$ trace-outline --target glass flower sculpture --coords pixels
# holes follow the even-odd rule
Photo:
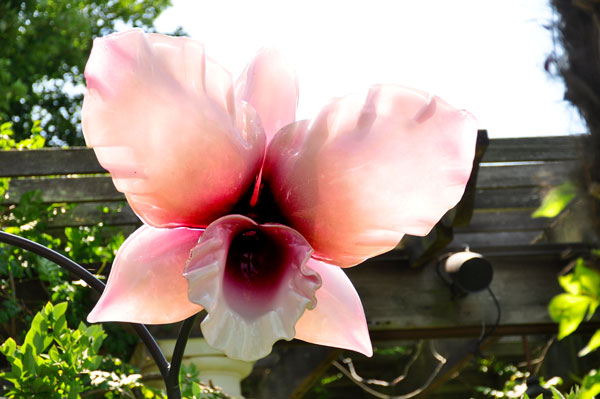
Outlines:
[[[340,267],[349,267],[394,248],[405,233],[425,236],[445,212],[460,200],[471,171],[475,148],[476,122],[469,113],[455,109],[439,98],[409,88],[387,85],[372,86],[366,93],[333,99],[312,121],[294,121],[299,88],[295,73],[276,51],[260,50],[234,84],[230,73],[205,54],[204,46],[192,39],[129,31],[96,39],[85,72],[87,87],[82,113],[84,137],[144,225],[127,239],[117,254],[104,293],[88,318],[89,322],[122,321],[155,324],[177,322],[206,308],[208,314],[201,324],[206,341],[235,359],[254,360],[269,354],[275,340],[296,338],[310,342],[354,350],[370,356],[372,349],[362,305],[353,286]]]

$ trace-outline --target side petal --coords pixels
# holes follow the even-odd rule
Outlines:
[[[374,86],[364,98],[357,95],[336,99],[326,106],[312,123],[300,122],[286,127],[279,132],[269,146],[263,171],[265,186],[289,224],[307,239],[315,251],[313,257],[342,266],[352,266],[395,247],[404,234],[426,235],[442,216],[460,200],[471,171],[476,141],[476,121],[469,113],[455,109],[439,98],[415,90],[397,86]]]
[[[173,229],[159,229],[148,226],[142,226],[125,241],[119,250],[112,267],[106,287],[99,301],[87,318],[89,322],[117,321],[150,324],[162,324],[180,321],[202,310],[202,307],[189,301],[187,297],[187,282],[183,276],[183,270],[191,250],[197,243],[203,231],[183,228]]]
[[[245,69],[236,83],[236,98],[246,101],[258,112],[267,137],[267,144],[279,129],[288,124],[294,122],[298,98],[298,79],[294,70],[275,49],[262,49]]]
[[[274,342],[280,339],[292,340],[294,336],[294,325],[307,308],[315,307],[315,292],[321,284],[318,274],[306,266],[312,250],[304,238],[291,228],[276,224],[259,225],[243,215],[230,215],[221,218],[210,224],[193,250],[184,273],[189,282],[188,296],[190,300],[203,306],[208,313],[201,325],[204,337],[211,346],[222,351],[232,358],[250,361],[264,357],[270,352]]]
[[[373,354],[371,342],[361,301],[353,285],[341,268],[312,259],[306,265],[319,274],[322,282],[321,288],[316,292],[317,304],[315,308],[304,313],[296,325],[296,334],[295,338],[312,343],[357,351],[369,357]]]
[[[234,206],[252,187],[264,157],[265,139],[258,115],[251,107],[235,100],[232,79],[228,72],[205,55],[204,47],[192,39],[143,33],[139,28],[96,39],[85,71],[87,88],[82,111],[82,125],[86,143],[94,149],[101,165],[110,172],[117,189],[125,194],[134,211],[147,223],[156,227],[204,227],[217,218],[229,212]]]

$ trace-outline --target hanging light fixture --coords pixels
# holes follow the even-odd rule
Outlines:
[[[471,293],[482,291],[489,287],[493,277],[493,269],[491,263],[480,254],[472,251],[467,247],[464,251],[445,255],[438,261],[438,272],[440,276],[451,288],[454,297],[461,297]]]

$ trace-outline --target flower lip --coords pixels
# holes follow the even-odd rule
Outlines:
[[[315,293],[321,285],[321,277],[307,265],[313,251],[306,240],[295,229],[275,223],[259,224],[244,215],[228,215],[216,220],[207,227],[198,243],[192,250],[185,267],[184,276],[188,281],[188,300],[204,307],[208,313],[201,325],[204,337],[212,347],[222,350],[230,357],[247,360],[254,360],[265,356],[270,352],[272,344],[279,339],[292,340],[295,335],[294,326],[306,309],[314,309],[317,304]]]

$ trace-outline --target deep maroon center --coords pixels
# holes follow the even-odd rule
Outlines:
[[[255,206],[250,206],[251,199],[253,191],[253,187],[244,195],[231,211],[232,214],[240,214],[249,217],[259,224],[272,223],[277,223],[289,226],[288,220],[284,216],[275,200],[269,185],[264,179],[261,183],[258,200]]]
[[[234,309],[243,314],[254,313],[258,314],[263,313],[263,307],[272,301],[273,297],[276,295],[285,271],[285,255],[276,241],[268,235],[257,229],[252,229],[236,235],[231,242],[227,257],[223,288],[225,297]]]

